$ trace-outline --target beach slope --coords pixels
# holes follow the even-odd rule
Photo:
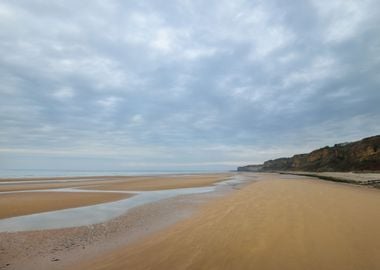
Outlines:
[[[227,196],[208,203],[192,218],[181,222],[153,236],[136,243],[100,256],[95,260],[76,265],[76,269],[262,269],[335,269],[380,269],[380,234],[378,229],[380,225],[380,194],[378,190],[299,177],[283,176],[275,174],[260,174],[260,181],[251,184]]]

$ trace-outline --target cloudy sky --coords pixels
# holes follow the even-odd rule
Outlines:
[[[258,1],[202,0],[90,1],[2,0],[0,7],[0,168],[53,169],[232,169],[239,165],[261,162],[271,158],[292,155],[335,143],[355,140],[380,133],[380,2],[376,0],[273,0]]]

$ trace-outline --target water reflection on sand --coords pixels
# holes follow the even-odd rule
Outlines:
[[[116,191],[89,190],[70,188],[43,190],[39,190],[39,192],[99,192],[136,194],[133,196],[123,200],[87,206],[47,212],[9,218],[0,220],[0,232],[11,232],[52,229],[65,228],[90,225],[103,222],[119,216],[123,214],[130,209],[138,206],[181,195],[185,195],[207,193],[233,188],[251,178],[243,175],[235,175],[228,178],[224,181],[218,183],[212,186],[203,187],[175,189],[148,191],[124,191],[114,190]],[[30,191],[20,191],[23,192],[36,192],[36,190]],[[3,192],[6,193],[18,193],[17,192]]]

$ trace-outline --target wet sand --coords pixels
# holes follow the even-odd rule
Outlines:
[[[117,176],[69,176],[51,177],[45,176],[43,177],[1,177],[0,180],[0,184],[1,182],[18,181],[40,181],[59,180],[69,180],[67,179],[76,180],[82,180],[80,181],[95,179],[101,179],[105,177],[110,177],[108,178],[115,177],[119,177]]]
[[[88,187],[85,189],[106,190],[131,190],[148,191],[152,190],[175,189],[181,188],[200,187],[209,186],[213,184],[227,179],[227,178],[233,174],[212,174],[208,175],[180,175],[175,177],[163,176],[158,177],[154,178],[148,178],[112,183],[104,185],[100,184],[93,187]]]
[[[274,174],[261,174],[259,181],[219,199],[209,202],[194,216],[143,240],[101,255],[96,259],[71,266],[69,269],[293,269],[374,269],[380,269],[380,234],[378,228],[380,228],[380,194],[378,190],[299,177],[285,177]]]
[[[0,232],[0,269],[69,269],[78,262],[87,257],[90,261],[99,254],[114,248],[139,240],[188,216],[201,203],[215,196],[221,196],[221,192],[217,194],[211,193],[187,195],[162,200],[133,208],[118,217],[102,223],[85,226],[69,228],[13,232]],[[0,197],[5,204],[0,204],[0,209],[4,217],[21,214],[13,212],[21,211],[20,206],[24,208],[22,214],[32,213],[57,209],[58,204],[61,209],[85,205],[84,200],[90,199],[89,195],[96,195],[98,200],[103,197],[108,200],[114,196],[129,196],[128,191],[119,189],[112,184],[119,184],[121,188],[130,189],[162,190],[164,188],[199,187],[208,186],[220,181],[229,179],[235,173],[219,173],[215,174],[170,175],[127,177],[99,177],[95,180],[87,178],[75,178],[43,179],[41,184],[41,179],[11,179],[19,183],[6,183],[10,180],[2,181],[0,188],[18,191],[0,192]],[[76,188],[76,190],[57,190],[62,187],[67,188]],[[233,190],[235,183],[230,183],[228,189]],[[97,190],[82,190],[88,186]],[[80,181],[66,183],[67,179]],[[52,181],[63,181],[59,183],[52,183]],[[104,186],[104,191],[98,186]],[[113,188],[106,189],[109,185]],[[221,190],[226,190],[222,186]]]
[[[18,191],[29,190],[35,190],[61,188],[69,188],[74,187],[94,189],[97,190],[152,190],[169,189],[207,186],[226,179],[234,174],[231,173],[217,173],[213,174],[176,175],[148,176],[113,176],[91,177],[83,177],[75,178],[71,177],[63,178],[49,178],[16,179],[10,180],[5,178],[3,182],[0,181],[0,192]],[[13,182],[17,181],[19,183],[11,183]],[[34,183],[33,181],[38,181]]]
[[[75,193],[65,192],[56,192],[52,193],[46,192],[30,192],[26,193],[18,193],[0,194],[0,219],[30,214],[77,207],[97,204],[119,200],[133,196],[128,194],[106,193],[87,193],[79,192]]]
[[[120,217],[112,219],[107,222],[93,225],[62,229],[4,233],[0,233],[0,269],[15,270],[33,270],[48,269],[53,270],[70,269],[84,260],[91,261],[99,255],[114,249],[146,238],[158,231],[168,227],[185,218],[189,218],[194,211],[201,205],[212,199],[224,195],[222,194],[207,194],[184,195],[147,204],[132,209]]]
[[[123,215],[104,223],[72,228],[10,233],[0,233],[0,269],[57,269],[240,269],[380,269],[380,235],[378,231],[380,224],[380,191],[370,188],[331,182],[300,176],[272,174],[241,174],[246,176],[253,182],[242,185],[231,184],[226,191],[207,194],[184,195],[151,203],[131,209]],[[190,181],[195,176],[165,176],[112,179],[112,183],[102,182],[84,183],[93,188],[126,192],[137,187],[158,190],[178,183],[182,187],[188,183],[205,185],[217,182],[220,177],[226,180],[226,175],[217,174],[197,176],[194,182]],[[34,196],[36,192],[1,194],[0,198],[6,195],[27,195]],[[97,195],[127,195],[112,193],[97,193]],[[55,199],[62,192],[54,191]],[[39,195],[53,195],[49,191]],[[76,195],[81,193],[71,193],[66,195]],[[70,201],[79,201],[75,197]]]

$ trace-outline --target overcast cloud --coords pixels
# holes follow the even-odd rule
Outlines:
[[[303,152],[334,143],[355,140],[380,133],[380,2],[376,0],[277,0],[256,1],[230,0],[204,1],[199,0],[105,1],[6,1],[0,1],[0,168],[77,169],[123,169],[234,168],[238,165],[261,162],[269,159]]]

